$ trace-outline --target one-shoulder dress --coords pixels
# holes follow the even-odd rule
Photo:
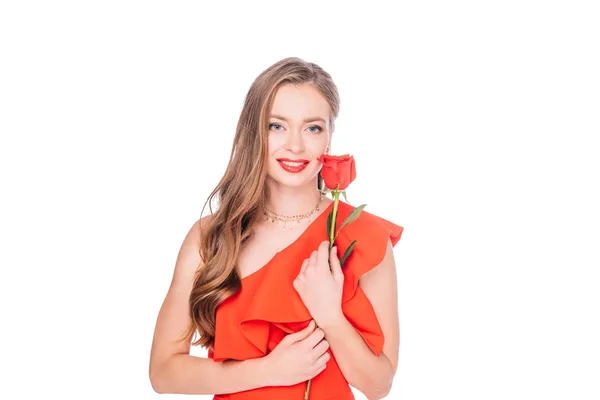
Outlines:
[[[242,360],[263,357],[273,350],[286,335],[304,329],[312,319],[292,283],[298,274],[303,260],[309,257],[322,241],[328,240],[326,221],[335,203],[331,202],[328,207],[315,218],[293,243],[278,252],[260,269],[242,279],[241,290],[221,303],[217,308],[214,347],[208,350],[208,357],[217,362],[229,359]],[[339,230],[342,223],[355,207],[339,199],[336,221],[336,229],[339,233],[336,240],[337,251],[340,258],[353,240],[357,240],[353,251],[343,264],[344,281],[342,299],[342,309],[345,316],[356,329],[373,353],[379,356],[383,350],[384,336],[371,303],[358,285],[359,277],[379,264],[385,256],[389,237],[393,246],[398,242],[404,228],[364,209],[356,220]],[[325,369],[311,380],[310,400],[347,400],[355,398],[330,349],[330,358]],[[214,395],[213,400],[272,400],[303,399],[306,387],[306,381],[290,386],[268,386],[234,393]]]

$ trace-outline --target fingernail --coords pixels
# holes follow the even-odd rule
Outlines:
[[[337,252],[337,246],[334,246],[333,248],[334,252]]]

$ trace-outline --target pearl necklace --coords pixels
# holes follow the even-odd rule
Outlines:
[[[314,209],[308,213],[290,216],[285,216],[274,212],[269,210],[265,207],[263,213],[267,216],[266,220],[271,219],[271,222],[275,222],[275,220],[279,220],[284,222],[283,230],[285,231],[287,222],[291,220],[296,220],[299,224],[301,219],[304,219],[309,217],[316,212],[319,211],[319,207],[323,200],[325,195],[322,191],[321,193],[319,201]]]

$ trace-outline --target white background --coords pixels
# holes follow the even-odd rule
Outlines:
[[[591,1],[546,1],[280,2],[168,2],[164,1],[48,2],[4,1],[0,7],[1,317],[2,398],[158,398],[148,380],[148,362],[155,319],[170,281],[180,244],[225,169],[244,96],[256,76],[274,62],[293,55],[318,64],[333,76],[342,99],[331,153],[355,155],[358,177],[348,190],[349,202],[406,227],[395,253],[399,282],[401,330],[400,364],[390,399],[600,399],[599,191],[600,15]]]

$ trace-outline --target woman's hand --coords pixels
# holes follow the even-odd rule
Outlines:
[[[336,247],[329,250],[329,241],[323,241],[319,246],[317,250],[312,253],[310,257],[304,260],[299,273],[293,283],[294,287],[299,294],[304,304],[317,324],[322,327],[335,321],[343,317],[341,305],[344,277],[339,260]]]
[[[324,334],[323,330],[319,328],[315,329],[316,325],[312,319],[310,324],[302,330],[285,336],[275,348],[267,355],[263,358],[266,367],[265,370],[269,380],[268,386],[287,386],[292,385],[312,379],[324,370],[327,362],[331,356],[327,351],[329,348],[329,344],[324,338]]]

